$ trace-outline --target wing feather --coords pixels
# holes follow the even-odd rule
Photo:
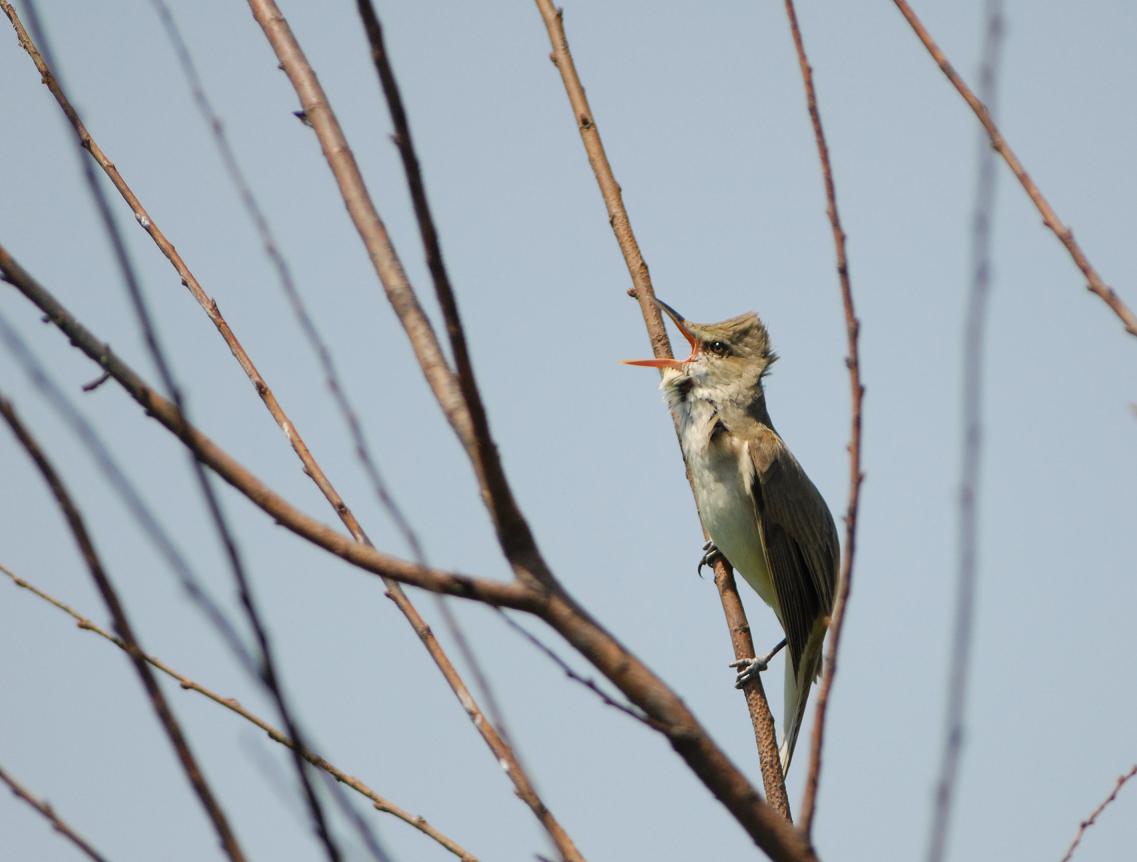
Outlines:
[[[753,493],[773,583],[777,595],[792,662],[796,670],[816,623],[830,612],[833,602],[839,554],[836,527],[824,499],[776,433],[770,430],[747,443],[755,471]]]

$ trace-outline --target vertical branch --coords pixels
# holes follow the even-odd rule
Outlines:
[[[958,522],[956,590],[951,654],[946,689],[945,739],[934,800],[928,851],[928,862],[942,862],[945,856],[964,738],[964,719],[968,692],[978,569],[977,557],[980,527],[978,501],[982,454],[983,369],[988,302],[991,286],[991,226],[996,187],[995,158],[984,133],[980,132],[977,148],[977,174],[972,226],[971,249],[972,268],[961,350],[962,356],[961,420],[962,426],[960,480],[958,496]],[[996,82],[1003,23],[1001,0],[987,0],[979,82],[981,96],[991,112],[995,109]]]
[[[179,724],[146,660],[117,592],[103,566],[81,516],[60,477],[38,444],[20,420],[10,402],[0,395],[0,413],[29,457],[33,461],[58,504],[98,590],[112,617],[115,630],[120,637],[145,690],[189,781],[211,821],[226,855],[234,862],[243,862],[245,857],[222,809],[206,780]]]
[[[785,0],[786,11],[803,81],[808,110],[816,142],[826,195],[828,216],[834,240],[837,271],[846,324],[847,350],[846,364],[849,372],[851,399],[851,424],[848,448],[850,471],[849,490],[845,518],[845,541],[830,624],[830,642],[818,695],[807,779],[801,810],[801,828],[807,836],[811,834],[815,814],[826,717],[832,687],[838,665],[837,658],[853,573],[860,488],[864,478],[861,467],[862,403],[865,389],[861,381],[859,358],[859,323],[855,311],[846,252],[846,237],[839,217],[831,161],[819,111],[813,77],[792,0]]]
[[[552,48],[550,58],[560,73],[581,138],[607,210],[610,222],[633,283],[631,293],[638,300],[655,357],[672,358],[671,348],[654,295],[649,270],[638,245],[622,197],[622,192],[607,158],[599,132],[569,48],[563,22],[563,10],[555,8],[550,0],[535,0],[546,27]],[[790,811],[780,764],[773,720],[761,682],[757,678],[743,689],[756,740],[767,798],[783,817],[790,820]],[[735,586],[733,572],[720,557],[714,566],[716,586],[719,592],[736,659],[749,659],[756,656],[749,625]],[[704,527],[704,538],[709,538]]]
[[[1063,223],[1025,169],[998,129],[987,106],[972,91],[958,74],[906,0],[893,0],[896,6],[941,70],[976,115],[989,137],[991,146],[1000,154],[1041,214],[1044,224],[1052,231],[1067,250],[1075,264],[1087,280],[1087,289],[1103,300],[1119,319],[1128,333],[1137,337],[1137,317],[1110,286],[1102,280],[1074,238],[1073,231]]]

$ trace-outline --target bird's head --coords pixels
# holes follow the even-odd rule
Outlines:
[[[671,319],[691,347],[691,354],[685,359],[660,359],[626,360],[623,364],[659,368],[663,371],[662,388],[669,392],[691,390],[718,400],[753,397],[754,390],[777,357],[771,348],[767,329],[755,313],[751,312],[718,323],[699,324],[689,321],[664,302],[656,299],[657,304]]]

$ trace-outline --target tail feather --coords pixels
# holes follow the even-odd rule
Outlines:
[[[791,657],[787,654],[784,688],[784,707],[783,738],[779,751],[783,775],[787,775],[805,713],[810,690],[821,669],[822,644],[826,631],[826,625],[817,624],[812,632],[796,670]]]

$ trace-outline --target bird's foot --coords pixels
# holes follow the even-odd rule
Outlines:
[[[713,568],[716,562],[721,559],[725,561],[725,558],[712,541],[708,541],[702,546],[703,555],[700,559],[697,569],[697,573],[701,578],[701,571],[704,566]]]
[[[762,672],[768,668],[768,660],[764,658],[741,659],[731,662],[729,666],[737,670],[734,688],[741,689],[748,683],[754,680]]]
[[[786,646],[786,639],[782,639],[768,654],[760,658],[740,659],[730,663],[730,667],[737,669],[737,673],[735,681],[735,687],[740,690],[747,684],[757,678],[759,674],[767,669],[770,661]]]

